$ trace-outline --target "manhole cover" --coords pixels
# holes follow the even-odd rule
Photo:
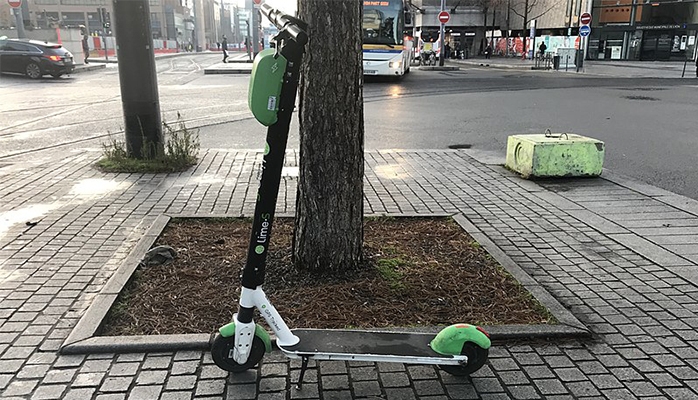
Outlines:
[[[452,145],[449,145],[448,148],[451,149],[468,149],[472,147],[472,145],[470,144],[456,144]]]

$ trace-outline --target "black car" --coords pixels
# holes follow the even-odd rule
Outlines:
[[[59,44],[34,40],[18,39],[5,39],[0,41],[0,72],[5,73],[17,73],[24,74],[30,78],[34,79],[38,79],[47,74],[57,78],[64,74],[68,74],[72,72],[74,68],[73,55]]]

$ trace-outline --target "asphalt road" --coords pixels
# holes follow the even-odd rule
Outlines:
[[[588,77],[547,72],[515,71],[469,68],[452,72],[413,71],[401,81],[369,79],[364,86],[365,109],[365,149],[442,149],[452,145],[466,145],[504,155],[507,136],[517,133],[541,133],[548,128],[555,132],[574,132],[606,141],[606,168],[698,200],[698,139],[695,134],[698,118],[695,107],[696,84],[689,80]],[[122,119],[117,66],[113,64],[106,69],[78,74],[57,80],[30,81],[22,77],[0,76],[0,163],[18,159],[33,160],[49,157],[46,148],[66,151],[98,151],[111,134],[122,139]],[[161,109],[166,121],[174,122],[179,112],[189,127],[199,127],[202,148],[263,148],[265,129],[252,118],[246,106],[249,75],[203,75],[203,68],[219,61],[220,55],[192,54],[157,61]],[[297,119],[293,121],[288,147],[298,147]]]

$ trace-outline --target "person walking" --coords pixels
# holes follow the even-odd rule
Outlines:
[[[227,63],[228,54],[227,49],[227,38],[224,34],[223,39],[223,40],[221,44],[221,48],[223,53],[223,63]]]
[[[547,50],[547,46],[546,45],[543,41],[539,47],[539,53],[541,58],[543,58],[545,55],[545,51]]]
[[[81,28],[83,36],[82,41],[82,47],[84,58],[84,64],[89,64],[89,63],[88,59],[90,54],[89,41],[88,43],[89,38],[86,30],[83,26],[83,28]]]
[[[485,51],[485,57],[486,59],[490,59],[492,51],[492,48],[490,44],[488,43],[486,48]]]

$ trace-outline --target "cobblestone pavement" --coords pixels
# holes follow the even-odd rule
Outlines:
[[[492,347],[488,364],[470,378],[453,377],[432,367],[348,362],[312,363],[302,392],[292,389],[301,363],[287,360],[277,351],[266,356],[260,368],[229,377],[212,363],[209,353],[185,350],[177,353],[58,355],[57,350],[100,289],[160,213],[252,214],[261,157],[257,151],[206,151],[196,169],[178,174],[104,174],[90,166],[100,155],[95,151],[0,164],[0,396],[4,399],[164,399],[288,399],[304,398],[469,399],[597,399],[698,399],[698,234],[698,208],[695,201],[621,178],[535,183],[521,180],[498,165],[486,165],[459,151],[383,151],[366,153],[365,211],[376,213],[462,213],[593,331],[594,339],[557,342],[523,342]],[[282,182],[277,212],[293,212],[296,180],[291,167]],[[297,166],[297,153],[289,152],[287,167]]]

